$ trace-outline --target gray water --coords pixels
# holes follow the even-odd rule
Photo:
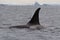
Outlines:
[[[41,10],[39,14],[40,16],[39,15],[40,24],[44,26],[45,28],[46,29],[37,30],[23,29],[7,29],[9,28],[2,29],[0,28],[0,40],[60,40],[60,6],[41,6]],[[0,5],[0,27],[6,27],[18,25],[21,25],[22,23],[22,25],[27,23],[31,18],[33,16],[34,12],[37,8],[38,7],[30,6],[10,6]]]

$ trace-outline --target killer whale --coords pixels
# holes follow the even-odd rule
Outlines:
[[[33,16],[29,22],[25,25],[23,25],[11,26],[8,28],[20,28],[18,29],[23,28],[31,28],[35,27],[37,30],[37,28],[40,29],[42,27],[39,22],[39,10],[42,8],[38,8],[35,12]]]

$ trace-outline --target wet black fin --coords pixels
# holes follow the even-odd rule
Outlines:
[[[39,10],[42,8],[38,8],[35,12],[31,20],[26,24],[31,25],[39,24],[40,26],[39,19]]]

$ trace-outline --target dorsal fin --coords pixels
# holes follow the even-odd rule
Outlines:
[[[29,25],[33,25],[40,24],[39,21],[39,10],[42,8],[38,8],[35,12],[32,18],[27,24]]]

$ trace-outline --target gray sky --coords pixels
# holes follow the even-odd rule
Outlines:
[[[59,4],[60,2],[60,0],[0,0],[0,3],[4,3],[11,4],[24,4],[22,5],[29,4],[34,4],[35,2],[39,2],[41,4],[45,3],[52,4]]]

